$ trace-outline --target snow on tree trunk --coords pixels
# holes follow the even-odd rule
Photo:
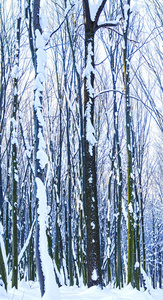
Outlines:
[[[93,127],[94,111],[94,34],[91,20],[90,23],[85,25],[85,52],[84,91],[84,110],[85,114],[84,119],[84,132],[85,164],[84,166],[85,170],[85,191],[86,207],[87,241],[87,257],[88,279],[88,286],[96,285],[102,283],[101,273],[100,258],[99,230],[98,208],[97,199],[97,178],[96,171],[95,148],[95,142],[96,144],[94,125]]]
[[[12,286],[18,288],[18,238],[17,213],[17,205],[18,195],[17,191],[18,179],[18,175],[17,152],[18,146],[17,133],[17,129],[18,125],[17,122],[18,100],[18,92],[19,70],[19,63],[20,43],[20,39],[21,11],[21,1],[19,2],[18,0],[18,10],[17,23],[16,42],[16,46],[15,65],[13,68],[12,72],[13,84],[13,102],[12,115],[11,122],[12,144],[12,236],[12,253],[13,257],[12,264]]]
[[[40,20],[39,16],[40,10],[40,0],[34,0],[34,20],[35,40],[36,44],[35,59],[35,81],[33,89],[34,89],[34,113],[35,135],[35,176],[36,198],[36,262],[40,285],[41,295],[44,299],[48,300],[55,299],[60,300],[60,294],[56,282],[53,263],[48,251],[48,243],[46,231],[47,229],[47,224],[48,212],[46,192],[44,181],[46,169],[48,158],[45,151],[46,150],[46,146],[43,134],[43,128],[45,124],[42,113],[42,107],[43,93],[44,87],[43,85],[46,78],[45,68],[44,68],[46,61],[46,56],[45,47],[46,41],[44,38],[43,30],[45,26],[45,22],[41,22],[41,27],[40,24]],[[46,19],[43,17],[42,21]]]

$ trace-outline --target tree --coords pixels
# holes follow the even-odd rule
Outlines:
[[[131,283],[133,287],[135,284],[134,267],[135,269],[134,252],[134,211],[133,188],[133,175],[132,152],[132,144],[131,125],[132,127],[131,118],[131,114],[130,91],[130,77],[129,56],[128,33],[129,28],[130,8],[130,0],[128,0],[124,6],[121,0],[121,6],[124,25],[123,32],[124,43],[123,48],[123,58],[124,78],[124,82],[125,102],[126,124],[126,138],[127,160],[127,186],[128,208],[128,283]]]
[[[34,96],[34,121],[35,143],[35,180],[36,220],[36,263],[39,279],[41,294],[42,297],[46,292],[46,294],[49,300],[55,293],[57,299],[60,299],[60,295],[55,285],[55,278],[53,266],[51,258],[48,252],[48,242],[46,232],[47,205],[47,201],[45,187],[44,183],[47,161],[48,163],[48,158],[45,152],[45,143],[43,133],[44,122],[42,114],[43,88],[44,81],[46,76],[44,68],[46,61],[46,55],[44,50],[46,41],[43,36],[44,24],[40,25],[40,0],[35,0],[33,4],[33,23],[34,37],[33,39],[31,28],[31,18],[30,1],[28,6],[29,20],[29,29],[28,27],[30,45],[35,73]],[[53,278],[53,283],[51,286],[51,275]]]
[[[12,272],[12,286],[18,288],[18,245],[17,220],[17,214],[18,196],[17,192],[18,176],[17,154],[17,148],[18,144],[17,137],[17,126],[18,128],[17,117],[18,107],[19,105],[18,96],[19,66],[20,41],[21,19],[21,0],[18,6],[17,28],[16,41],[16,46],[15,65],[12,71],[13,83],[13,107],[11,123],[12,143],[12,219],[13,225],[12,223],[13,230],[12,249],[13,253]]]
[[[4,88],[5,82],[5,78],[4,59],[4,38],[3,25],[1,9],[1,3],[0,6],[0,18],[1,32],[0,36],[1,48],[1,71],[0,90],[0,129],[1,127],[0,134],[0,274],[2,278],[2,280],[5,286],[6,291],[7,289],[7,276],[5,264],[4,251],[6,249],[3,249],[3,235],[2,237],[3,231],[3,200],[2,179],[2,161],[1,157],[2,153],[1,154],[2,137],[3,117],[3,103],[5,91],[5,86]]]
[[[86,210],[85,212],[86,216],[87,232],[87,257],[88,279],[88,287],[97,284],[102,284],[100,260],[99,230],[98,213],[97,188],[97,184],[96,153],[95,146],[96,142],[94,126],[94,86],[95,74],[94,67],[95,69],[94,54],[94,42],[95,34],[98,29],[102,27],[116,26],[118,22],[103,23],[99,27],[98,22],[101,14],[106,3],[106,0],[103,0],[94,14],[94,12],[89,1],[83,0],[84,15],[85,23],[85,60],[84,83],[84,150],[85,154],[84,159],[85,185],[85,206]]]

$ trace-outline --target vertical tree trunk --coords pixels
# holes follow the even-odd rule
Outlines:
[[[34,97],[34,118],[35,140],[35,189],[36,211],[36,263],[38,274],[40,286],[41,296],[47,295],[45,297],[50,300],[54,293],[58,300],[60,299],[60,295],[56,285],[56,281],[55,277],[54,268],[50,255],[48,247],[48,240],[46,232],[47,230],[47,201],[45,184],[44,184],[46,172],[46,167],[48,162],[48,158],[45,151],[46,147],[46,144],[44,139],[43,128],[45,124],[42,114],[43,106],[43,97],[44,83],[46,75],[45,73],[44,66],[46,62],[45,43],[41,26],[40,25],[40,0],[34,0],[33,7],[33,23],[35,38],[34,44],[35,46],[34,64],[35,72]]]
[[[63,251],[62,238],[61,231],[60,218],[60,214],[59,210],[60,210],[61,190],[61,181],[62,161],[62,154],[63,136],[62,121],[62,117],[63,101],[61,93],[61,86],[59,81],[58,70],[57,59],[56,50],[55,53],[55,67],[57,83],[58,100],[59,108],[59,154],[57,160],[57,185],[56,204],[56,227],[55,246],[55,261],[59,272],[60,272],[61,262],[63,258]],[[52,162],[54,162],[53,154],[52,152]],[[53,147],[51,151],[53,152]]]
[[[2,155],[1,151],[2,141],[2,134],[3,120],[3,116],[2,112],[4,108],[3,107],[3,102],[5,91],[5,71],[4,52],[4,36],[3,31],[2,20],[1,3],[0,6],[0,31],[1,55],[1,70],[0,89],[0,222],[1,220],[3,225],[3,199],[2,180],[2,160],[1,155]]]
[[[17,122],[18,100],[18,73],[19,63],[20,41],[20,36],[21,14],[21,1],[20,3],[20,8],[18,5],[18,10],[19,12],[17,20],[17,34],[16,39],[17,41],[15,61],[15,66],[13,72],[13,78],[14,84],[13,82],[14,93],[13,106],[11,130],[12,130],[12,223],[13,236],[12,243],[12,253],[13,257],[12,268],[12,287],[14,287],[18,288],[18,250],[17,229],[17,203],[18,199],[17,188],[18,176],[17,155],[17,142],[18,144],[17,137]]]
[[[38,135],[40,131],[41,135],[43,134],[43,124],[39,122],[37,113],[37,109],[35,106],[34,111],[34,120],[35,140],[35,183],[36,211],[36,239],[35,243],[36,249],[36,264],[39,280],[40,286],[41,296],[43,296],[45,292],[45,280],[43,272],[41,257],[40,248],[40,225],[38,219],[38,210],[39,200],[36,194],[37,189],[36,184],[36,179],[37,177],[44,181],[44,170],[40,167],[39,163],[39,159],[37,157],[37,153],[39,150],[39,140]],[[40,0],[35,0],[33,4],[33,20],[34,34],[36,34],[36,30],[38,30],[41,35],[42,31],[39,21],[40,5]],[[38,75],[37,66],[38,63],[36,53],[37,49],[36,47],[35,52],[34,59],[35,77]],[[42,92],[40,92],[40,98],[39,96],[40,103],[40,107],[38,107],[38,111],[39,109],[42,114]],[[35,91],[35,102],[36,100],[36,92],[37,88]],[[36,35],[35,37],[35,44],[36,42]]]
[[[5,263],[5,258],[6,258],[6,260],[8,259],[5,256],[4,258],[4,253],[5,255],[6,256],[5,250],[5,246],[3,240],[2,233],[3,235],[3,227],[1,221],[0,222],[0,272],[1,278],[4,284],[5,289],[7,290],[7,271]]]
[[[135,184],[136,205],[136,222],[135,239],[135,259],[136,263],[135,270],[135,285],[138,290],[140,290],[140,267],[141,263],[140,250],[140,220],[139,203],[139,199],[137,191],[136,183]]]
[[[70,286],[74,285],[73,284],[73,262],[72,245],[72,216],[71,197],[71,170],[70,151],[70,139],[69,135],[70,123],[70,110],[69,110],[67,102],[66,101],[67,119],[67,150],[68,168],[68,261],[70,282]]]
[[[34,255],[34,244],[33,235],[32,235],[29,242],[29,247],[28,252],[29,250],[28,259],[28,280],[30,280],[34,281],[35,276],[35,272]],[[30,182],[29,201],[29,219],[30,229],[32,226],[32,218],[33,220],[32,215],[32,172],[30,169]]]
[[[82,99],[81,90],[81,81],[80,76],[76,67],[75,55],[75,51],[70,31],[70,26],[68,20],[67,21],[67,27],[72,54],[73,60],[73,66],[77,80],[77,89],[79,102],[80,122],[79,120],[80,126],[80,134],[79,155],[79,166],[80,174],[81,190],[80,198],[82,202],[82,208],[80,204],[79,210],[78,223],[78,229],[80,233],[79,237],[78,238],[79,242],[78,249],[78,256],[77,254],[78,259],[79,273],[83,275],[83,281],[86,286],[87,281],[86,266],[86,260],[84,246],[84,230],[83,230],[85,222],[86,205],[85,200],[85,169],[82,167],[86,164],[84,163],[85,159],[84,140],[84,132],[83,111]]]
[[[97,196],[96,153],[95,147],[96,141],[94,134],[95,134],[94,125],[94,78],[95,80],[94,69],[95,66],[94,61],[94,42],[95,32],[99,29],[98,22],[100,16],[106,3],[106,0],[102,1],[97,10],[94,20],[91,19],[90,5],[88,0],[83,0],[83,4],[85,21],[85,59],[84,94],[84,151],[85,155],[84,160],[85,188],[86,216],[87,238],[87,257],[88,279],[88,286],[96,285],[97,284],[102,285],[102,279],[100,257],[99,225],[98,206]],[[115,26],[114,22],[103,26]]]
[[[2,242],[3,244],[3,236],[2,238],[3,230],[3,202],[4,204],[2,185],[2,161],[1,157],[2,137],[2,114],[3,104],[2,104],[4,92],[5,73],[4,72],[4,50],[3,43],[4,45],[3,34],[2,26],[1,7],[1,3],[0,6],[0,30],[1,54],[1,71],[0,90],[0,274],[6,290],[7,290],[7,276],[6,272],[5,265],[2,248],[3,247]]]
[[[85,24],[85,59],[86,75],[84,79],[84,110],[85,114],[84,119],[84,137],[85,159],[85,163],[84,167],[85,171],[85,187],[86,209],[87,238],[87,257],[88,279],[88,287],[97,284],[102,284],[100,258],[99,230],[97,194],[97,182],[96,171],[95,148],[94,125],[94,59],[94,40],[93,23],[90,19],[90,22]]]
[[[126,108],[125,106],[126,114],[126,138],[127,160],[127,186],[128,208],[128,283],[131,283],[133,287],[134,285],[134,223],[133,212],[134,208],[133,201],[133,184],[132,161],[132,154],[131,131],[131,112],[130,95],[129,88],[130,84],[129,69],[129,57],[128,34],[129,22],[130,4],[130,0],[127,0],[127,5],[124,9],[124,7],[121,0],[121,3],[122,13],[124,21],[124,31],[123,35],[124,39],[123,52],[124,79],[125,102]]]
[[[118,116],[117,103],[116,88],[115,69],[114,54],[111,47],[110,53],[111,59],[112,83],[113,81],[113,96],[114,102],[113,107],[114,127],[114,137],[115,141],[114,142],[114,146],[113,157],[115,157],[115,151],[117,151],[118,163],[118,175],[119,179],[117,183],[118,183],[118,188],[117,186],[118,191],[117,208],[117,240],[116,261],[116,286],[120,288],[121,288],[123,284],[122,272],[122,268],[121,247],[121,225],[122,205],[122,172],[121,157],[119,140],[118,125]]]
[[[154,290],[157,286],[156,271],[156,245],[155,230],[155,220],[156,222],[154,215],[154,210],[153,212],[154,207],[152,207],[152,221],[153,225],[152,223],[153,234],[152,232],[153,236],[153,248],[152,246],[153,253],[152,268],[152,283]]]
[[[144,209],[142,189],[142,181],[141,176],[142,178],[141,170],[140,168],[139,176],[139,180],[140,194],[140,201],[141,217],[141,224],[142,236],[142,240],[143,256],[143,268],[146,273],[146,257],[145,242],[145,235],[144,220]]]

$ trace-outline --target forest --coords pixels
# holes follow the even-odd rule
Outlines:
[[[0,283],[7,291],[10,285],[18,289],[20,280],[31,281],[39,281],[41,296],[49,300],[48,291],[63,286],[100,286],[101,289],[109,284],[120,289],[129,284],[134,288],[148,290],[149,284],[154,289],[163,287],[163,118],[163,6],[162,0],[30,0],[0,0],[0,196]]]

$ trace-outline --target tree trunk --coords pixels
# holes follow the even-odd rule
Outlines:
[[[132,191],[133,193],[133,182],[132,163],[132,159],[131,126],[131,114],[130,93],[129,88],[130,84],[129,69],[129,53],[128,38],[129,18],[130,8],[129,10],[130,4],[130,0],[128,0],[127,3],[128,7],[127,12],[125,11],[121,0],[121,3],[122,13],[124,21],[124,31],[123,35],[124,39],[123,54],[124,78],[125,103],[126,119],[126,139],[127,161],[127,186],[128,208],[128,283],[130,283],[134,288],[134,225],[133,210],[134,212],[133,196]]]
[[[34,107],[34,120],[35,140],[35,188],[36,208],[36,238],[35,242],[36,252],[36,264],[39,280],[40,286],[41,296],[43,296],[45,292],[45,280],[42,265],[40,247],[40,226],[38,218],[38,213],[39,199],[36,195],[37,190],[36,183],[36,178],[38,177],[43,183],[44,179],[44,172],[43,168],[41,168],[39,164],[39,160],[37,157],[37,153],[39,150],[39,140],[38,136],[40,131],[41,135],[43,134],[43,124],[39,122],[37,111],[37,108]],[[35,0],[33,4],[33,20],[34,34],[36,34],[36,30],[38,30],[41,35],[42,31],[39,21],[40,4],[40,0]],[[38,49],[35,49],[35,57],[34,62],[35,74],[35,78],[38,74],[37,67],[38,62],[37,61],[36,50]],[[41,114],[42,112],[42,92],[40,92],[39,101],[40,99],[40,107],[38,107],[38,111],[39,109]],[[36,92],[37,88],[35,91],[35,101],[36,99]],[[36,42],[36,35],[35,37],[35,44]]]
[[[85,25],[85,62],[86,72],[87,72],[87,68],[91,68],[91,71],[89,70],[84,79],[84,110],[85,114],[84,119],[84,137],[85,159],[85,163],[84,167],[85,171],[85,188],[86,210],[87,237],[87,257],[88,279],[88,287],[93,285],[102,284],[100,258],[99,230],[99,224],[97,196],[97,184],[96,167],[95,150],[94,123],[94,58],[94,39],[93,24],[91,20],[90,23]]]
[[[18,100],[18,73],[19,63],[20,41],[20,35],[21,13],[21,1],[20,3],[20,7],[18,7],[20,13],[17,20],[17,35],[16,37],[17,41],[16,54],[15,59],[16,63],[13,72],[13,78],[14,84],[13,82],[14,94],[13,104],[12,121],[12,128],[11,126],[12,134],[12,223],[13,221],[12,227],[13,233],[12,231],[13,236],[12,243],[12,253],[13,257],[12,268],[12,287],[14,287],[18,288],[18,245],[17,234],[18,236],[17,229],[17,205],[18,197],[17,190],[18,176],[17,155],[17,142],[18,144],[17,135],[17,123],[16,118],[17,120]]]

